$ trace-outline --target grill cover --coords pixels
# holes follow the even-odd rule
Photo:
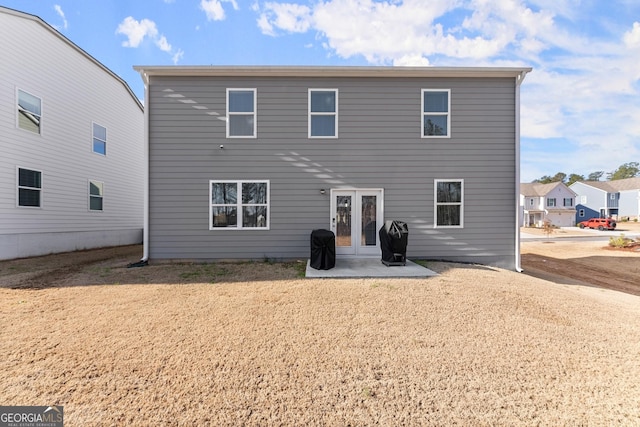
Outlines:
[[[317,270],[328,270],[335,267],[335,257],[336,253],[335,246],[335,236],[332,231],[323,229],[312,230],[310,241],[310,266]]]
[[[401,221],[393,220],[391,221],[386,221],[384,226],[379,230],[380,244],[382,255],[382,263],[388,266],[393,266],[406,265],[406,252],[408,241],[408,227],[406,223]]]

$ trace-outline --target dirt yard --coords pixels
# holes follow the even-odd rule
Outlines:
[[[483,425],[490,426],[573,425],[640,425],[640,296],[592,286],[596,273],[574,275],[589,265],[613,266],[630,274],[625,279],[639,283],[639,253],[603,250],[604,243],[575,246],[557,239],[550,243],[523,243],[523,258],[526,271],[537,265],[548,280],[494,268],[443,263],[427,263],[440,275],[427,279],[400,279],[314,280],[301,278],[305,263],[180,264],[125,268],[140,258],[141,248],[137,246],[0,262],[0,371],[2,375],[0,401],[4,405],[64,405],[65,426],[175,425],[180,426],[209,425]]]
[[[542,230],[523,229],[523,231],[546,239],[542,242],[534,242],[523,240],[521,245],[522,265],[525,273],[559,283],[590,285],[597,286],[633,294],[640,295],[640,251],[636,248],[625,250],[610,248],[607,241],[570,241],[562,238],[585,236],[587,232],[577,229],[558,229],[547,238]],[[640,234],[640,226],[636,223],[619,223],[618,230],[614,233],[616,237],[621,234],[632,235]],[[590,234],[598,236],[599,232]]]

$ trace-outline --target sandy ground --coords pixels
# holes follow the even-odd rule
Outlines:
[[[180,426],[209,425],[474,425],[499,426],[566,425],[640,425],[640,296],[573,282],[565,276],[553,275],[552,281],[494,268],[430,262],[427,266],[441,274],[430,279],[399,279],[315,280],[300,278],[304,263],[183,264],[127,269],[125,264],[139,259],[140,246],[0,263],[0,371],[2,375],[0,402],[5,405],[64,405],[65,426],[175,425]],[[571,261],[607,257],[613,253],[596,244],[585,253],[554,243],[523,243],[523,253],[535,255],[538,250]],[[639,253],[613,252],[615,258],[627,259],[637,271]]]
[[[609,248],[607,241],[571,241],[563,238],[568,237],[600,236],[602,232],[594,231],[588,232],[577,229],[558,229],[547,238],[542,230],[531,229],[527,228],[524,232],[544,238],[543,242],[535,242],[523,240],[521,244],[522,264],[525,273],[559,283],[593,285],[640,295],[640,247],[623,250]],[[620,223],[615,233],[607,233],[613,237],[624,235],[640,235],[640,226],[636,223]]]

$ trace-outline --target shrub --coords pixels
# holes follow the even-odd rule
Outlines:
[[[632,243],[633,243],[633,240],[628,238],[624,236],[624,234],[619,235],[621,236],[615,237],[610,237],[609,242],[609,246],[617,248],[622,248],[626,247]]]

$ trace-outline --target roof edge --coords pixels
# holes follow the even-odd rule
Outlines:
[[[134,66],[133,69],[148,76],[185,76],[194,77],[198,76],[217,77],[233,76],[240,77],[357,77],[363,78],[370,77],[451,77],[520,78],[532,71],[532,67],[409,67],[399,66],[395,67],[385,66]]]
[[[38,16],[25,12],[3,6],[0,5],[0,11],[11,15],[31,20],[41,25],[70,46],[102,69],[121,83],[129,93],[142,111],[144,111],[144,107],[127,82],[117,74],[111,70],[105,65],[53,27],[44,20]]]

